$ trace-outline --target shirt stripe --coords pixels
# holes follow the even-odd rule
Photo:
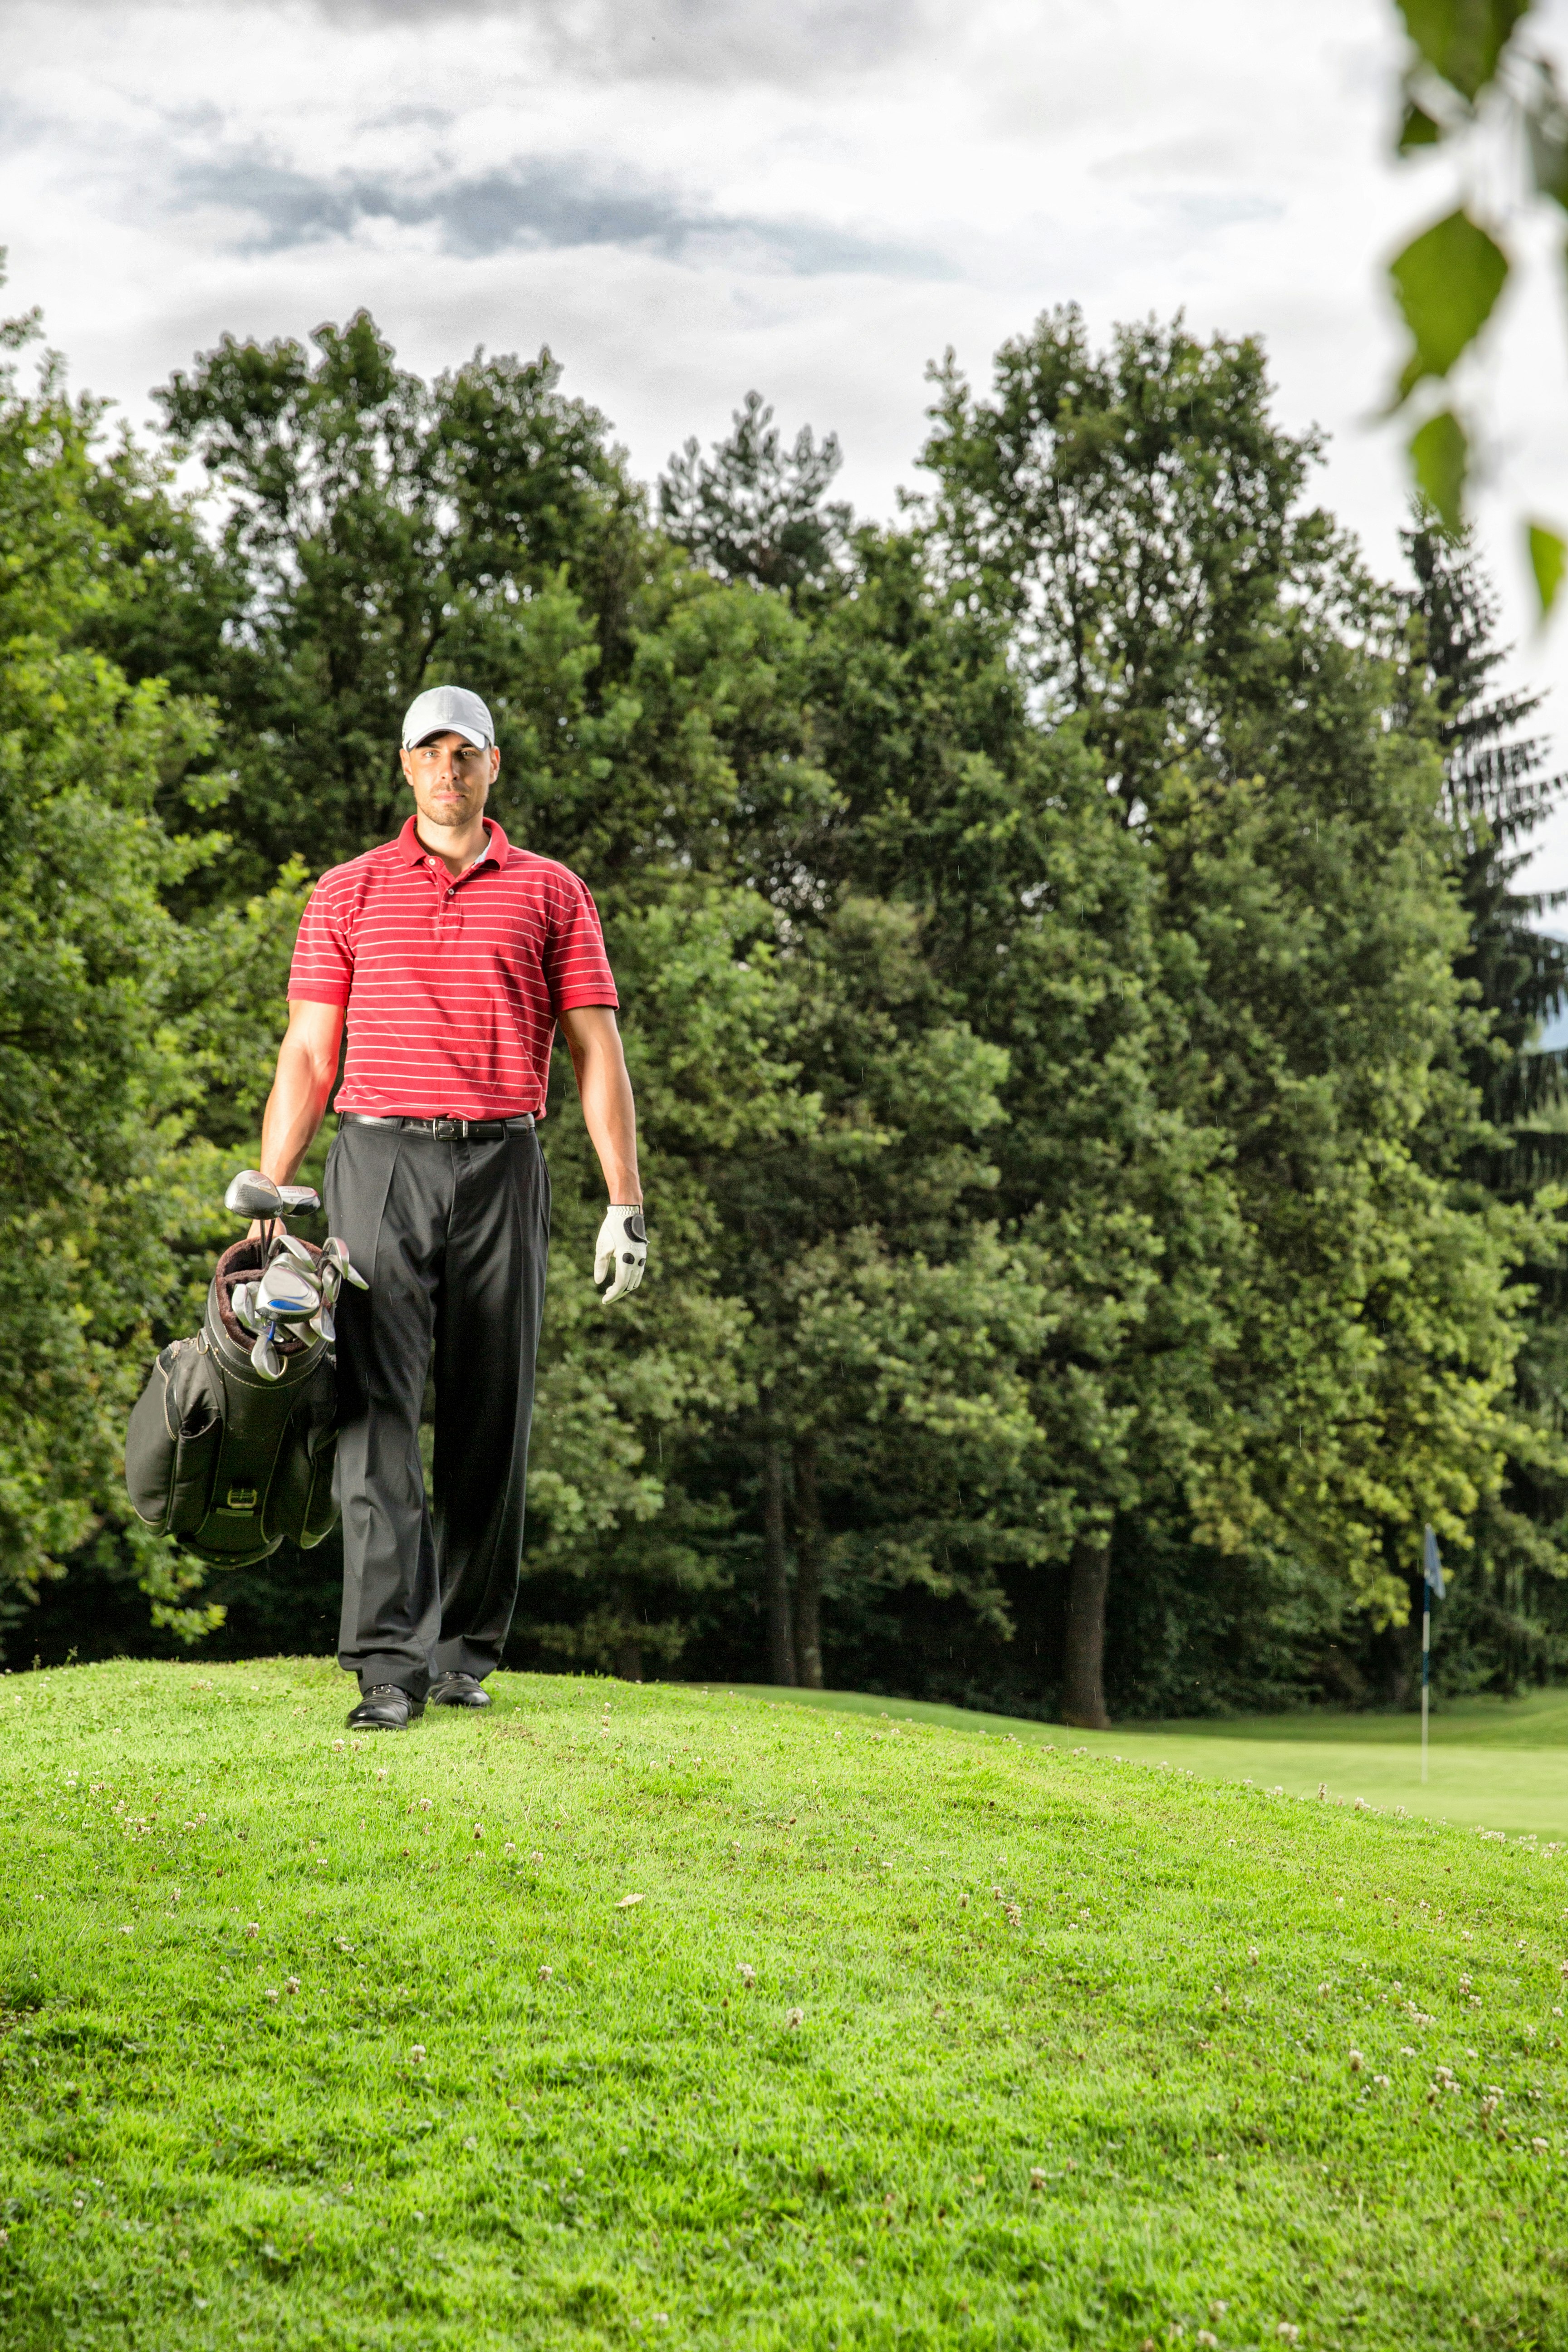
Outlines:
[[[487,819],[488,850],[457,878],[421,845],[411,817],[397,838],[328,872],[317,884],[301,919],[290,971],[289,1000],[344,1005],[348,1050],[335,1108],[382,1115],[481,1118],[544,1114],[552,1035],[559,1015],[580,1005],[618,1005],[595,901],[585,885],[564,866],[511,846],[500,824]]]

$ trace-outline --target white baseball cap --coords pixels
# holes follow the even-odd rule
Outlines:
[[[403,724],[403,747],[411,748],[437,732],[458,731],[480,749],[492,748],[496,740],[493,721],[488,707],[478,695],[457,686],[438,686],[419,694],[407,709]]]

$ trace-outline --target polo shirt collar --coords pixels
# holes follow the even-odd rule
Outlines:
[[[488,835],[487,847],[465,872],[470,872],[489,861],[504,868],[510,853],[510,844],[499,822],[487,817],[483,820]],[[413,866],[423,862],[430,854],[417,836],[416,816],[409,816],[402,828],[395,845],[405,865]]]

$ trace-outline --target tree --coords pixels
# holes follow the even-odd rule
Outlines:
[[[760,393],[752,391],[733,416],[731,435],[704,457],[695,436],[669,459],[669,469],[658,485],[658,517],[670,538],[721,579],[786,590],[826,583],[842,555],[853,519],[847,503],[826,501],[826,494],[842,462],[837,436],[829,432],[818,446],[809,425],[802,427],[792,448],[785,448]]]
[[[208,751],[206,717],[152,682],[134,687],[109,662],[72,643],[89,615],[101,610],[113,572],[87,499],[99,410],[67,397],[57,362],[45,362],[36,391],[22,390],[13,362],[0,379],[0,1625],[89,1547],[125,1553],[164,1623],[191,1635],[213,1623],[211,1610],[186,1605],[195,1581],[168,1548],[140,1532],[125,1502],[121,1469],[125,1414],[151,1356],[150,1329],[178,1283],[169,1199],[196,1087],[181,1052],[176,1015],[182,940],[163,899],[211,850],[211,844],[170,838],[151,812],[161,783]],[[29,338],[29,320],[5,329],[0,343],[14,351]]]
[[[1408,1607],[1401,1553],[1426,1517],[1456,1536],[1500,1475],[1504,1398],[1520,1326],[1508,1273],[1525,1245],[1523,1225],[1500,1210],[1457,1205],[1440,1162],[1479,1129],[1455,1057],[1461,924],[1447,900],[1438,765],[1418,731],[1403,730],[1398,617],[1322,516],[1298,507],[1311,447],[1273,427],[1257,347],[1153,328],[1119,332],[1102,359],[1068,310],[1002,350],[992,396],[975,399],[950,364],[939,373],[927,526],[949,593],[1005,625],[1028,688],[1047,713],[1080,725],[1147,867],[1159,976],[1148,990],[1160,1043],[1143,1055],[1147,1109],[1113,1181],[1150,1239],[1107,1286],[1109,1346],[1094,1370],[1116,1446],[1074,1480],[1073,1714],[1097,1713],[1094,1665],[1120,1535],[1183,1509],[1197,1539],[1222,1553],[1272,1548],[1329,1566],[1362,1606],[1398,1620]],[[1011,1125],[1025,1145],[1051,1128],[1045,1103]]]
[[[1509,1202],[1554,1206],[1568,1173],[1568,1118],[1563,1052],[1539,1050],[1538,1037],[1568,996],[1568,948],[1542,925],[1558,898],[1517,888],[1531,837],[1561,800],[1565,779],[1548,773],[1545,743],[1519,732],[1540,707],[1540,697],[1496,689],[1508,650],[1496,642],[1497,607],[1467,534],[1453,537],[1429,516],[1420,516],[1405,539],[1416,585],[1408,601],[1418,668],[1436,716],[1468,935],[1457,968],[1480,1014],[1466,1059],[1489,1126],[1466,1160],[1467,1172],[1486,1192]],[[1549,1674],[1568,1657],[1563,1602],[1568,1564],[1568,1309],[1556,1220],[1545,1215],[1525,1269],[1534,1293],[1517,1371],[1506,1483],[1478,1512],[1476,1574],[1463,1580],[1439,1627],[1437,1670],[1445,1687],[1517,1687],[1526,1676]]]

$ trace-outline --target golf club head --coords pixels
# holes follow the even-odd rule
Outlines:
[[[257,1317],[255,1304],[255,1284],[247,1283],[236,1286],[231,1295],[231,1308],[237,1319],[252,1332],[259,1332],[263,1328]]]
[[[314,1276],[317,1260],[307,1245],[285,1233],[279,1239],[279,1248]]]
[[[278,1187],[283,1212],[291,1214],[314,1214],[320,1212],[321,1204],[319,1193],[312,1186],[290,1184]]]
[[[324,1301],[318,1314],[310,1318],[310,1327],[330,1344],[335,1343],[335,1325],[330,1306]]]
[[[230,1213],[247,1219],[276,1219],[282,1212],[282,1196],[278,1186],[268,1178],[255,1170],[240,1171],[230,1182],[224,1196],[224,1204]]]
[[[330,1234],[321,1252],[323,1271],[330,1265],[337,1269],[340,1283],[343,1277],[361,1289],[369,1289],[368,1281],[354,1269],[350,1260],[348,1245],[340,1236]]]
[[[321,1302],[321,1293],[315,1282],[289,1260],[279,1257],[267,1268],[256,1290],[258,1313],[265,1318],[289,1321],[308,1319],[319,1311]]]
[[[324,1306],[330,1309],[335,1303],[342,1287],[342,1268],[336,1262],[323,1261],[318,1271],[317,1277]]]
[[[250,1360],[255,1370],[266,1379],[275,1380],[280,1377],[283,1370],[283,1360],[273,1342],[271,1326],[258,1337],[250,1354]]]

